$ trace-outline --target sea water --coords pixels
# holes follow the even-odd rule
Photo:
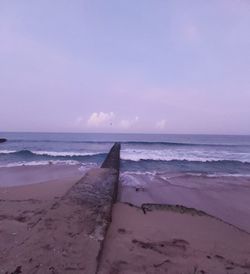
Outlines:
[[[7,138],[8,142],[0,144],[0,166],[40,165],[55,164],[61,165],[63,164],[72,165],[79,164],[85,167],[99,166],[101,164],[114,142],[121,142],[121,168],[122,174],[143,174],[153,176],[157,174],[171,173],[213,176],[250,176],[250,136],[202,135],[145,134],[113,134],[91,133],[5,133],[0,133],[1,138]]]

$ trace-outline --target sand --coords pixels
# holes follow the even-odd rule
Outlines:
[[[214,185],[204,179],[202,189],[194,182],[187,184],[183,187],[182,182],[175,179],[166,184],[165,182],[154,187],[148,184],[141,188],[126,186],[120,187],[120,201],[113,208],[112,221],[103,245],[102,255],[99,259],[99,272],[94,272],[92,265],[93,254],[97,254],[100,246],[91,234],[85,233],[91,227],[89,222],[95,223],[84,204],[69,200],[64,198],[84,173],[76,167],[48,167],[23,167],[4,169],[0,169],[0,273],[61,273],[112,274],[155,273],[184,274],[203,273],[218,274],[223,273],[243,274],[250,273],[250,235],[242,228],[248,228],[249,220],[241,220],[247,213],[249,202],[245,200],[248,193],[248,184],[242,181],[242,188],[236,186],[232,180],[226,190],[219,181]],[[198,208],[192,211],[183,207],[164,205],[143,205],[143,203],[167,203],[172,204],[177,203]],[[219,219],[196,210],[204,210],[211,214],[212,208],[217,215],[223,216]],[[98,168],[89,178],[98,178]],[[73,197],[77,197],[80,190],[75,189]],[[226,214],[226,207],[230,207],[230,214]],[[97,223],[102,225],[102,219],[98,219]],[[133,207],[125,202],[134,203]],[[94,210],[103,208],[93,207]],[[104,213],[100,213],[98,218]],[[18,269],[21,264],[22,268]]]
[[[63,179],[71,179],[76,180],[82,177],[87,170],[84,166],[76,165],[56,165],[52,164],[50,165],[24,166],[8,167],[0,167],[0,187],[18,186],[48,182],[49,181],[54,181]]]
[[[206,273],[217,274],[232,273],[237,274],[250,273],[250,235],[241,231],[238,229],[214,218],[192,211],[187,210],[184,212],[180,209],[172,207],[151,207],[151,211],[146,211],[146,215],[140,208],[121,203],[117,203],[113,209],[113,221],[108,232],[103,253],[100,273],[105,274],[124,274],[153,273],[158,274],[162,273],[181,274],[198,274]]]
[[[6,271],[13,271],[17,269],[16,261],[11,255],[9,258],[9,253],[13,254],[21,244],[33,234],[32,229],[41,219],[45,217],[52,205],[56,202],[83,176],[84,172],[79,171],[78,167],[58,166],[39,166],[31,167],[26,166],[22,167],[1,168],[0,171],[1,178],[0,183],[0,234],[0,273],[6,273]],[[37,236],[43,242],[42,233],[38,233]],[[47,251],[42,249],[43,253]],[[32,253],[29,258],[32,258]]]
[[[140,206],[144,203],[178,204],[202,210],[227,222],[235,225],[246,231],[250,232],[250,177],[232,177],[228,176],[224,177],[192,176],[177,174],[170,174],[161,179],[159,175],[157,180],[150,181],[147,176],[142,178],[138,176],[140,181],[145,182],[140,186],[124,185],[120,187],[119,200],[122,202],[128,202]]]
[[[51,181],[43,183],[31,185],[14,187],[9,187],[5,200],[1,200],[1,209],[0,213],[1,223],[0,239],[1,243],[0,252],[0,273],[35,273],[39,274],[48,273],[95,273],[98,265],[98,258],[111,216],[111,208],[113,197],[114,186],[117,179],[117,171],[112,169],[94,168],[88,171],[79,181],[71,180],[56,182]],[[18,200],[14,199],[12,194],[17,195],[17,193],[21,194]],[[30,193],[32,198],[27,199],[27,193]],[[20,197],[25,197],[25,199],[20,199]],[[65,191],[62,191],[61,185]]]

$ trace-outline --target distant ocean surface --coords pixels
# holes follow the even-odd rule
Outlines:
[[[121,154],[121,169],[123,173],[146,173],[182,173],[213,176],[250,176],[250,136],[227,136],[205,135],[180,135],[128,134],[98,134],[76,133],[7,133],[1,132],[0,137],[9,139],[6,143],[0,144],[0,166],[40,165],[51,164],[80,164],[85,167],[97,166],[101,164],[114,142],[121,142],[122,147]]]

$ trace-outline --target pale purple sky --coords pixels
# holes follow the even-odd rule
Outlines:
[[[110,0],[106,1],[84,0],[33,0],[0,0],[0,131],[52,131],[75,132],[132,132],[238,134],[250,134],[250,0],[245,0],[171,0]]]

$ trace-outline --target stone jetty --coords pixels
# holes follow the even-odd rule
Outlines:
[[[5,257],[7,262],[11,261],[12,269],[6,269],[4,265],[1,266],[4,273],[37,273],[41,274],[52,273],[75,273],[93,274],[98,273],[98,267],[102,251],[103,244],[107,230],[111,221],[112,205],[116,201],[118,186],[120,162],[120,144],[116,143],[111,149],[105,160],[100,168],[94,168],[90,170],[61,198],[53,201],[37,221],[28,225],[29,236],[11,249],[6,251]]]

